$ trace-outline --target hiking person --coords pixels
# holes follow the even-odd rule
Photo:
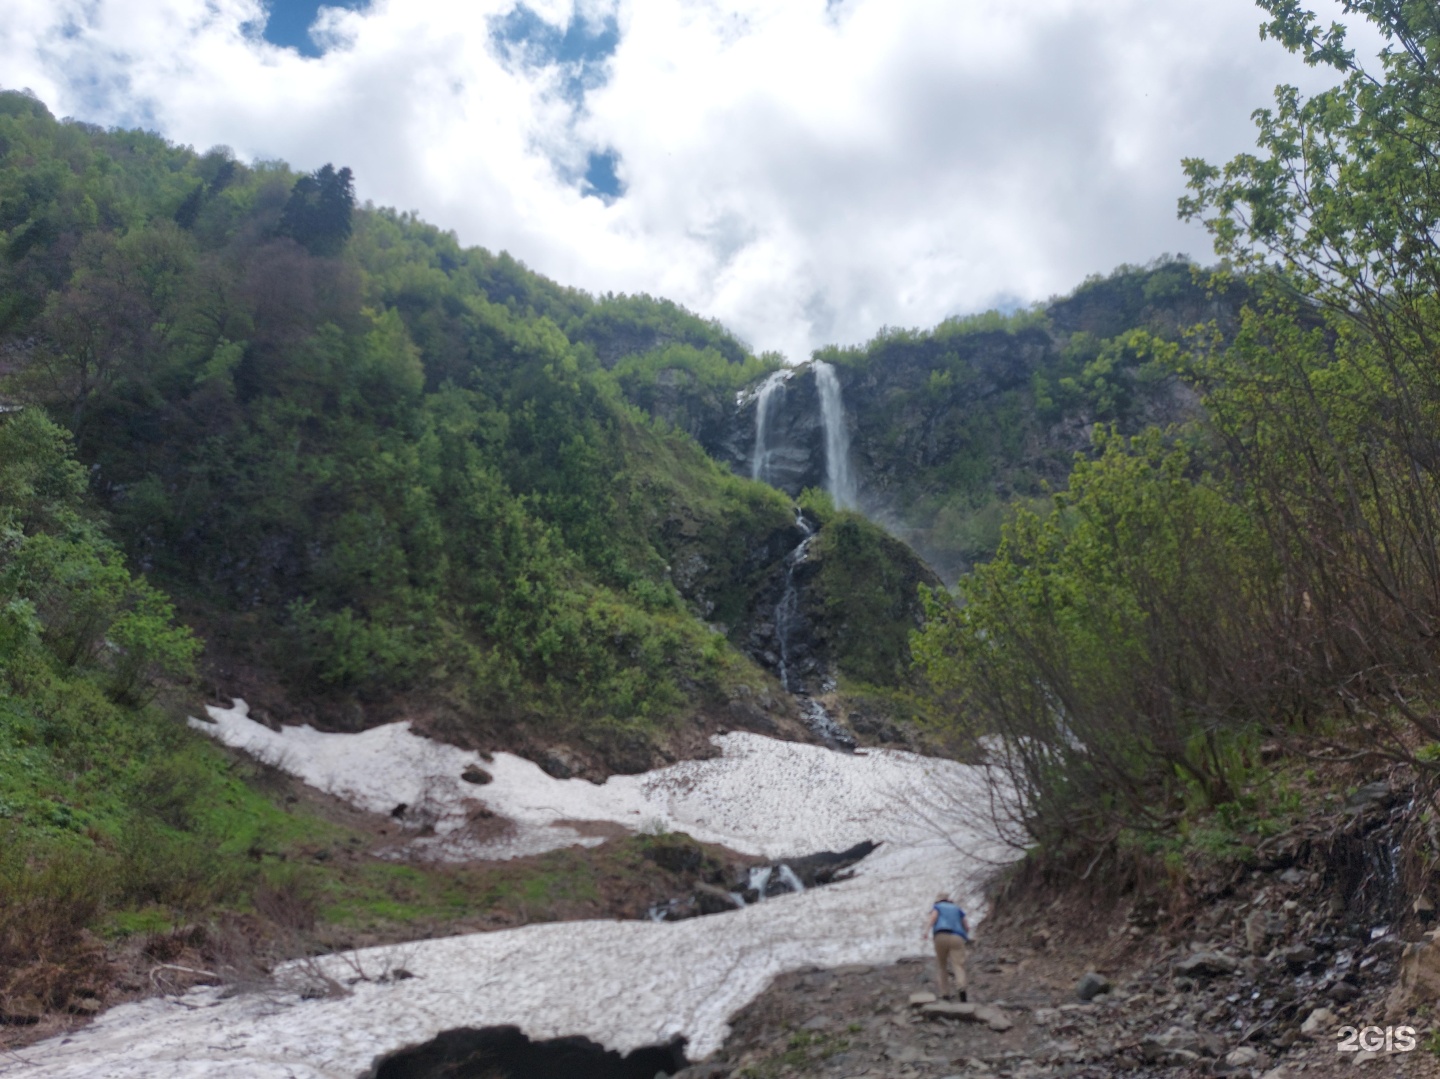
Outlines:
[[[969,932],[965,912],[953,902],[947,894],[942,892],[937,897],[930,911],[921,937],[922,941],[928,936],[933,935],[936,960],[936,978],[939,997],[949,998],[947,964],[953,972],[956,989],[960,1001],[967,1001],[967,977],[965,967],[965,950],[969,943]]]

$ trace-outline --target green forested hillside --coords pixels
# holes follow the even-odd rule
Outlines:
[[[571,887],[545,865],[473,895],[453,872],[368,858],[370,840],[287,800],[283,780],[185,728],[205,694],[261,694],[271,713],[353,728],[404,715],[453,740],[533,751],[564,743],[593,771],[646,768],[719,726],[772,725],[788,710],[774,678],[737,648],[745,618],[768,618],[785,557],[803,537],[791,499],[718,466],[682,428],[633,404],[655,389],[726,396],[775,367],[714,324],[651,297],[588,297],[405,215],[355,205],[349,171],[328,166],[311,175],[173,146],[156,136],[57,121],[29,95],[0,92],[0,1023],[105,997],[117,943],[134,931],[159,949],[205,948],[206,961],[229,962],[213,922],[240,910],[246,956],[276,933],[463,915],[523,888],[522,906]],[[913,590],[899,606],[830,594],[825,618],[846,636],[835,654],[840,677],[891,685],[909,680],[907,636],[917,609]],[[858,517],[838,525],[836,567],[914,562]],[[197,917],[213,924],[165,935]]]
[[[746,460],[744,393],[778,363],[668,302],[570,291],[406,215],[355,206],[346,169],[310,174],[172,147],[156,136],[57,122],[28,96],[0,93],[0,367],[7,410],[0,418],[0,821],[24,842],[0,869],[14,879],[58,850],[86,851],[132,908],[189,885],[221,897],[244,844],[274,809],[148,699],[184,681],[203,641],[202,669],[269,686],[335,725],[363,725],[407,709],[440,717],[453,734],[503,728],[520,738],[581,742],[634,769],[687,720],[763,698],[777,683],[751,659],[777,647],[780,598],[809,619],[806,678],[828,693],[832,674],[871,712],[900,706],[987,742],[1030,838],[1049,850],[1233,857],[1242,861],[1320,794],[1299,759],[1391,761],[1428,783],[1440,776],[1440,282],[1436,54],[1440,23],[1423,5],[1354,4],[1396,43],[1371,73],[1294,4],[1265,0],[1269,34],[1341,76],[1340,86],[1308,100],[1286,90],[1260,115],[1261,153],[1218,167],[1193,160],[1183,213],[1206,222],[1226,263],[1210,273],[1173,259],[1095,279],[1042,310],[949,321],[927,331],[884,331],[865,347],[822,350],[843,385],[862,500],[959,576],[958,604],[898,541],[812,490],[792,500],[715,463]],[[129,834],[157,835],[159,870],[123,845]],[[815,523],[814,561],[783,561]],[[240,807],[218,822],[195,813],[201,803]]]
[[[1246,290],[1185,260],[1162,258],[1147,267],[1122,267],[1107,276],[1093,278],[1064,298],[1007,316],[994,313],[948,320],[929,330],[886,330],[862,347],[822,349],[819,357],[835,365],[854,415],[853,443],[858,466],[867,477],[867,504],[951,581],[994,554],[1010,506],[1045,499],[1047,491],[1063,489],[1076,454],[1089,455],[1095,428],[1113,426],[1127,434],[1189,420],[1198,413],[1198,397],[1163,360],[1156,342],[1175,341],[1200,323],[1232,336]]]
[[[452,713],[642,736],[764,675],[695,617],[668,577],[678,543],[724,568],[792,523],[793,512],[780,494],[730,476],[695,446],[626,402],[620,380],[642,389],[645,354],[658,350],[707,385],[739,385],[767,369],[728,334],[669,303],[638,296],[592,300],[405,215],[354,207],[348,170],[298,177],[279,165],[243,166],[219,150],[201,156],[150,135],[55,122],[32,98],[0,96],[1,338],[10,396],[42,405],[68,426],[128,552],[205,632],[211,651],[271,670],[294,694],[362,709],[400,693],[425,694]],[[726,610],[751,567],[705,581],[710,604]]]
[[[1440,20],[1428,5],[1353,4],[1391,43],[1371,70],[1345,48],[1344,33],[1290,3],[1268,3],[1266,32],[1311,62],[1334,67],[1339,85],[1309,99],[1282,87],[1274,108],[1257,113],[1261,152],[1218,166],[1191,160],[1182,214],[1204,221],[1234,273],[1245,273],[1248,300],[1233,330],[1211,324],[1177,344],[1150,343],[1153,362],[1194,386],[1204,409],[1184,430],[1101,435],[1099,458],[1077,464],[1065,492],[1034,512],[1018,512],[992,562],[960,581],[961,604],[937,606],[916,648],[933,684],[975,728],[1001,735],[999,762],[1020,793],[1030,834],[1053,847],[1161,847],[1186,840],[1242,859],[1303,803],[1319,796],[1274,760],[1287,748],[1301,760],[1387,763],[1422,783],[1415,821],[1433,829],[1431,796],[1440,754],[1440,652],[1440,384],[1436,166],[1440,95],[1434,76]],[[1416,836],[1414,870],[1427,880],[1434,867],[1434,841]]]

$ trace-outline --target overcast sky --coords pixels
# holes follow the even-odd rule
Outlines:
[[[307,171],[327,162],[352,166],[361,198],[416,211],[469,243],[509,252],[557,281],[597,291],[649,291],[721,320],[757,349],[778,349],[797,360],[822,343],[860,343],[882,326],[929,326],[950,315],[1038,300],[1070,290],[1087,275],[1175,251],[1210,260],[1204,231],[1175,220],[1184,155],[1221,160],[1254,146],[1251,110],[1270,103],[1278,81],[1314,88],[1320,76],[1257,35],[1262,12],[1247,0],[529,0],[380,0],[319,9],[307,0],[8,0],[0,30],[0,86],[32,89],[55,113],[107,125],[144,126],[199,149],[225,143],[244,159],[281,158]]]

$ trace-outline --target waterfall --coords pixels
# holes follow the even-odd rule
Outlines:
[[[768,429],[775,392],[783,387],[791,372],[790,368],[782,368],[769,375],[757,391],[755,440],[751,463],[751,478],[769,483],[769,464]]]
[[[789,638],[799,614],[799,594],[795,582],[796,569],[806,558],[809,546],[814,538],[812,530],[802,514],[797,512],[796,523],[805,538],[786,558],[786,570],[785,587],[773,613],[774,631],[779,653],[779,674],[782,686],[788,692],[793,692],[789,675]]]
[[[816,382],[821,404],[821,417],[825,441],[826,489],[838,509],[854,509],[857,505],[856,485],[850,462],[849,432],[845,424],[845,415],[840,385],[832,365],[818,360],[814,364]]]

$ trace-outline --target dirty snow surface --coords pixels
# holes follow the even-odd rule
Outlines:
[[[346,997],[305,1000],[297,990],[303,971],[283,968],[274,990],[230,996],[209,988],[115,1007],[90,1026],[62,1040],[52,1039],[0,1060],[0,1077],[93,1079],[357,1079],[380,1055],[460,1026],[516,1024],[534,1039],[579,1034],[622,1051],[684,1035],[691,1059],[702,1058],[723,1043],[729,1016],[760,993],[776,973],[810,964],[882,963],[926,951],[919,930],[936,891],[957,889],[963,906],[980,915],[979,880],[1011,851],[995,837],[982,775],[975,768],[898,751],[874,750],[850,755],[740,732],[715,737],[723,755],[595,785],[583,780],[556,780],[520,758],[498,753],[492,761],[421,738],[400,723],[349,736],[289,727],[278,733],[250,720],[243,701],[195,725],[365,809],[389,812],[400,802],[423,807],[436,828],[431,856],[510,857],[580,841],[577,833],[555,821],[614,821],[632,828],[668,829],[769,858],[843,849],[866,839],[884,841],[849,880],[723,914],[670,923],[599,921],[543,924],[376,949],[324,960],[331,975],[347,983],[363,972]],[[516,825],[501,841],[467,841],[466,822],[477,801]],[[464,768],[478,763],[495,778],[481,787],[458,779]],[[414,978],[380,982],[376,976],[401,964]]]

